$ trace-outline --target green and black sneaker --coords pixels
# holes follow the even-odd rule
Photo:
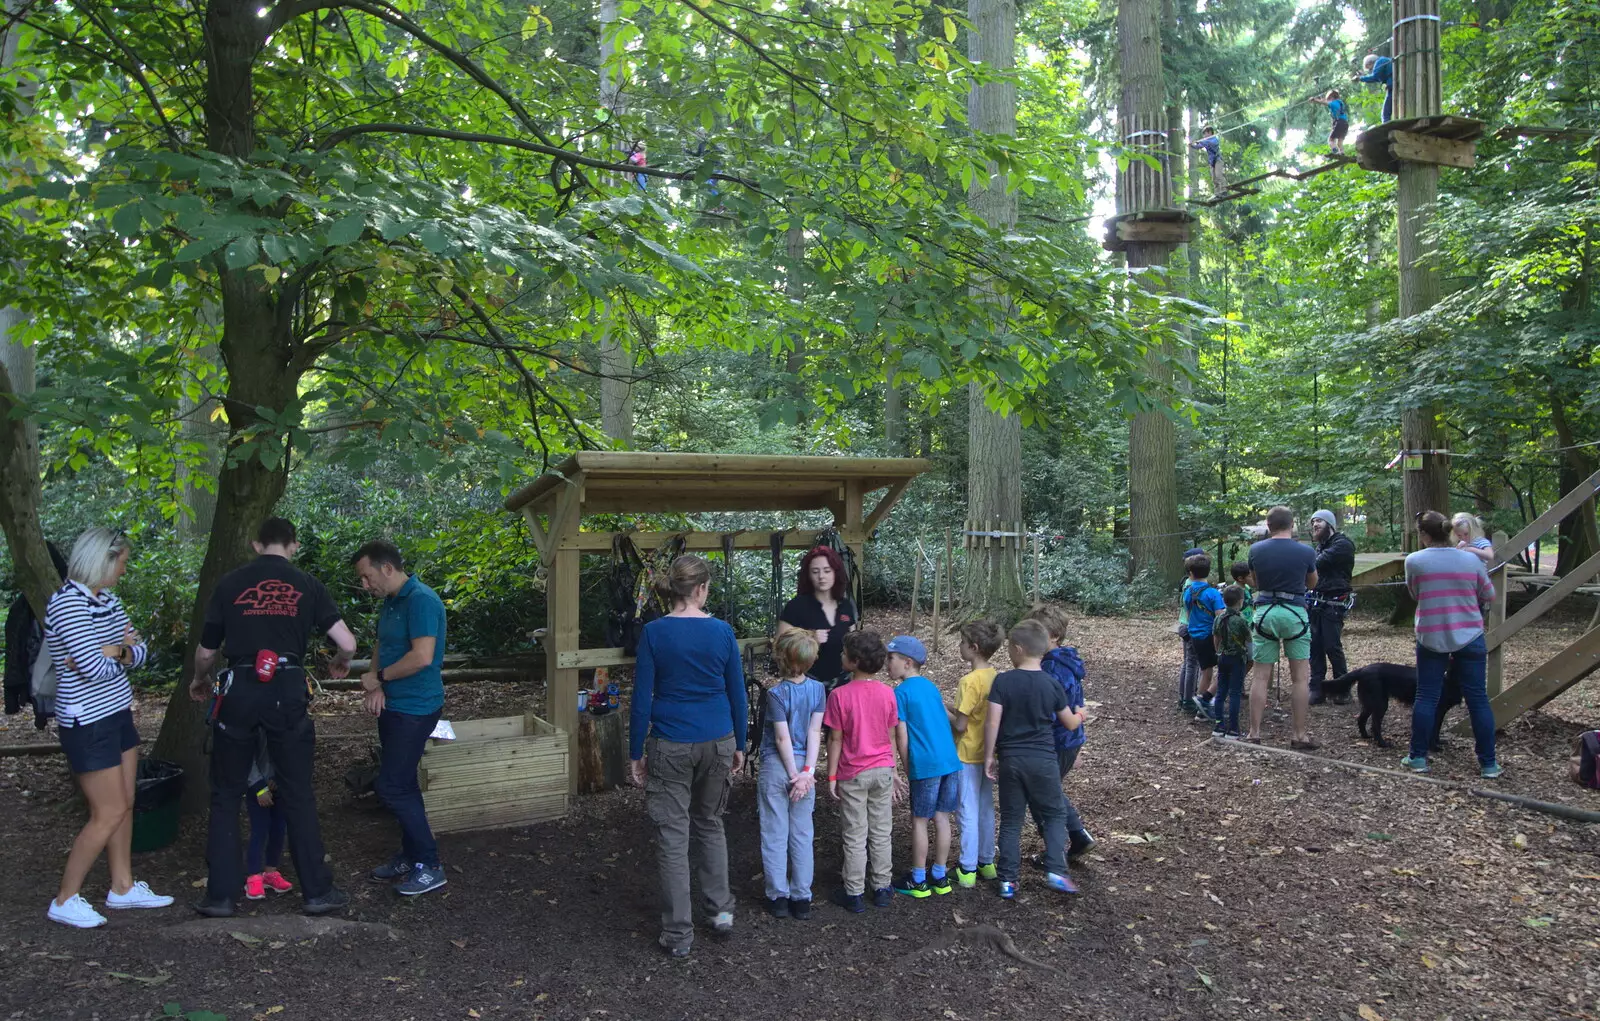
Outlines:
[[[940,896],[952,893],[952,886],[948,872],[945,876],[939,877],[934,877],[930,876],[927,883],[933,894]]]
[[[978,870],[978,875],[979,879],[991,881],[996,880],[998,876],[996,865],[992,862],[987,863],[980,863]]]
[[[924,899],[932,896],[932,891],[926,881],[919,882],[915,880],[909,871],[894,882],[893,889],[898,893],[918,899]]]

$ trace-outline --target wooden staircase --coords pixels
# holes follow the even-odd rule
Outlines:
[[[1497,544],[1488,570],[1496,592],[1486,623],[1488,655],[1487,682],[1497,728],[1549,702],[1600,668],[1600,612],[1583,635],[1510,686],[1503,688],[1503,648],[1506,641],[1570,595],[1583,588],[1600,573],[1600,553],[1595,554],[1539,594],[1515,614],[1507,619],[1507,562],[1530,543],[1538,539],[1600,493],[1600,472],[1595,473],[1560,499],[1514,537]],[[1454,729],[1457,733],[1470,734],[1470,720],[1462,719]]]

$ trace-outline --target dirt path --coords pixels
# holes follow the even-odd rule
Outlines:
[[[1175,650],[1165,619],[1075,619],[1096,719],[1068,790],[1102,843],[1077,873],[1085,894],[1069,901],[1026,876],[1022,898],[1008,905],[982,889],[852,916],[820,903],[810,922],[773,921],[757,910],[762,890],[751,783],[737,785],[728,824],[741,914],[732,940],[701,938],[688,962],[673,962],[655,950],[654,856],[639,793],[629,790],[581,800],[560,824],[443,838],[451,885],[433,896],[403,903],[359,874],[390,851],[394,828],[370,802],[350,802],[338,778],[361,751],[361,740],[326,741],[318,768],[325,830],[336,873],[356,897],[350,917],[368,926],[324,932],[275,927],[294,901],[264,902],[244,939],[184,925],[194,917],[182,909],[114,917],[106,930],[74,933],[42,917],[80,813],[59,757],[0,761],[0,808],[9,868],[0,893],[0,949],[8,964],[0,1017],[109,1020],[158,1018],[167,1002],[241,1021],[553,1018],[1070,1018],[1543,1019],[1600,1017],[1600,832],[1400,779],[1217,750],[1171,708]],[[1579,721],[1595,718],[1595,690],[1585,687],[1543,712],[1505,737],[1506,790],[1600,810],[1600,797],[1566,783],[1558,756]],[[198,824],[190,819],[177,846],[137,859],[138,875],[187,902],[205,873]],[[1387,766],[1399,755],[1356,742],[1352,706],[1317,709],[1316,730],[1330,754]],[[466,718],[522,709],[526,695],[510,684],[452,685],[446,714]],[[1352,660],[1404,659],[1410,643],[1376,621],[1356,620],[1349,635]],[[839,865],[837,814],[818,808],[818,900],[832,890]],[[373,726],[345,696],[318,703],[323,733],[357,738]],[[1439,761],[1438,776],[1470,777],[1471,746],[1459,741]],[[1529,629],[1515,654],[1536,662],[1564,633]],[[948,640],[929,673],[947,685],[957,674]],[[1398,706],[1388,717],[1393,737],[1404,733],[1408,715]],[[153,734],[160,706],[146,707],[140,725]],[[867,624],[891,630],[897,615],[875,613]],[[1266,728],[1269,743],[1287,738],[1282,720]],[[905,820],[897,821],[897,855],[905,854]]]

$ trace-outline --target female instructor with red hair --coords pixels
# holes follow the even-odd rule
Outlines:
[[[846,567],[837,552],[825,546],[818,546],[806,553],[800,564],[796,596],[786,604],[780,614],[778,634],[793,630],[804,630],[814,634],[819,646],[818,657],[810,674],[830,689],[843,678],[841,655],[845,636],[858,627],[858,609],[848,595],[849,581]]]

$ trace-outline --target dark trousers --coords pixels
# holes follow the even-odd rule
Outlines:
[[[381,760],[379,773],[374,783],[374,790],[379,799],[396,816],[401,832],[401,850],[407,862],[433,867],[440,865],[437,846],[429,825],[417,776],[418,766],[428,740],[440,717],[440,711],[425,715],[414,715],[384,709],[378,719]]]
[[[1244,657],[1239,655],[1220,655],[1218,662],[1218,684],[1213,706],[1213,714],[1218,726],[1226,733],[1239,733],[1239,716],[1246,666]]]
[[[1082,745],[1081,744],[1067,749],[1057,748],[1057,761],[1059,776],[1063,782],[1073,767]],[[1063,789],[1062,798],[1065,812],[1064,823],[1068,835],[1084,828],[1080,816],[1070,798]],[[1045,837],[1045,827],[1037,811],[1031,811],[1032,817],[1041,837]]]
[[[1382,121],[1386,122],[1392,119],[1393,107],[1393,88],[1391,84],[1385,87],[1385,96],[1382,111]]]
[[[331,871],[325,861],[313,786],[315,727],[307,712],[307,696],[301,671],[292,668],[270,683],[259,683],[248,670],[242,670],[222,703],[214,733],[210,769],[211,799],[207,847],[208,880],[207,900],[237,901],[244,879],[238,811],[258,749],[258,734],[264,732],[277,783],[274,796],[287,828],[288,847],[304,898],[324,897],[333,887]]]
[[[1496,763],[1496,735],[1494,715],[1486,689],[1486,663],[1487,651],[1485,637],[1481,635],[1454,653],[1439,652],[1416,645],[1417,687],[1412,717],[1411,758],[1426,759],[1433,736],[1437,713],[1447,675],[1453,675],[1459,684],[1462,696],[1467,706],[1474,734],[1477,758],[1483,767]]]
[[[1184,707],[1196,697],[1201,672],[1193,640],[1185,633],[1181,637],[1183,652],[1183,659],[1179,674],[1178,701],[1180,708]]]
[[[996,861],[998,879],[1015,883],[1019,878],[1021,860],[1020,837],[1025,816],[1030,812],[1039,821],[1046,847],[1043,865],[1047,871],[1064,875],[1066,871],[1065,847],[1067,841],[1066,808],[1057,763],[1044,756],[1002,758],[999,763],[997,782],[1001,815]]]
[[[277,869],[286,835],[287,823],[281,807],[275,797],[271,806],[261,805],[254,794],[247,792],[244,799],[250,824],[250,835],[246,855],[246,874],[251,875],[263,872],[266,867]]]
[[[1343,607],[1324,604],[1308,606],[1311,643],[1310,648],[1310,688],[1313,699],[1320,696],[1322,682],[1330,676],[1337,678],[1348,672],[1346,660],[1342,646],[1342,633],[1346,612]]]

